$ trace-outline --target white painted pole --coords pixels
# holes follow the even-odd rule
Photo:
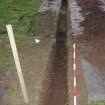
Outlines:
[[[19,79],[22,92],[25,104],[26,103],[30,102],[29,101],[26,88],[23,75],[20,62],[17,49],[16,46],[15,40],[12,27],[11,25],[6,25],[7,30],[9,39],[10,40],[10,44],[11,46],[14,59],[17,71]]]
[[[76,68],[77,70],[76,65],[76,61],[75,63],[76,59],[76,46],[77,45],[73,44],[73,58],[74,62],[73,65],[74,75],[74,79],[73,77],[74,85],[73,83],[74,87],[75,90],[73,91],[77,91],[77,87],[76,74]],[[77,105],[77,94],[75,94],[74,97],[74,105]]]

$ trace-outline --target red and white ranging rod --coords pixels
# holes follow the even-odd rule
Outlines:
[[[73,101],[74,105],[77,105],[77,85],[76,72],[77,69],[76,64],[76,44],[73,44]]]

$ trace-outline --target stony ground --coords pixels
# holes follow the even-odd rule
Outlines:
[[[78,49],[80,56],[81,56],[86,60],[93,66],[98,69],[99,72],[102,72],[104,75],[105,70],[104,59],[105,56],[104,51],[105,53],[104,48],[105,50],[104,42],[105,34],[104,36],[105,30],[105,24],[103,22],[105,19],[105,12],[104,8],[105,8],[104,0],[78,0],[77,3],[77,5],[80,7],[77,7],[79,12],[81,12],[77,16],[82,19],[75,19],[75,20],[78,25],[75,26],[79,29],[76,30],[78,31],[75,36],[78,45]],[[97,101],[98,102],[94,102],[91,104],[102,105],[100,104],[104,105],[105,104],[104,99],[103,99],[102,103]],[[94,74],[98,71],[97,70],[96,70]],[[102,79],[101,77],[103,76],[100,76],[101,80]],[[94,83],[96,82],[93,82],[94,86],[95,85]],[[97,79],[94,80],[98,81]],[[88,71],[91,69],[87,68],[89,69]],[[104,85],[104,80],[103,83]],[[96,89],[97,85],[95,88]],[[86,88],[85,86],[84,88]],[[80,30],[81,29],[83,30]],[[79,32],[80,31],[82,32]],[[86,70],[86,67],[85,68]],[[99,87],[99,84],[98,85]]]
[[[15,34],[16,41],[19,53],[25,79],[29,97],[30,101],[29,105],[37,105],[48,104],[48,99],[53,97],[50,96],[51,93],[54,97],[55,96],[53,92],[58,93],[54,87],[54,86],[58,86],[59,93],[65,87],[65,91],[61,94],[67,94],[67,88],[64,84],[67,80],[62,78],[68,75],[68,95],[70,95],[68,104],[70,105],[72,99],[71,95],[72,83],[72,62],[71,58],[72,54],[72,46],[74,39],[78,39],[76,40],[78,47],[78,52],[93,65],[95,66],[104,72],[105,66],[103,62],[105,61],[104,56],[105,56],[104,49],[105,51],[104,40],[104,36],[105,30],[104,32],[105,23],[104,25],[105,15],[103,3],[98,0],[77,0],[77,4],[83,9],[80,11],[84,18],[84,20],[79,25],[84,28],[81,36],[77,36],[72,39],[71,36],[68,43],[69,53],[70,53],[68,67],[69,67],[68,74],[62,71],[60,76],[59,73],[52,70],[59,68],[58,70],[63,69],[67,70],[67,57],[65,54],[67,50],[65,46],[60,48],[66,51],[59,53],[63,56],[57,55],[56,50],[52,46],[55,42],[54,38],[56,30],[57,17],[55,14],[51,14],[43,15],[38,13],[38,11],[42,1],[40,0],[26,0],[20,0],[22,1],[16,0],[1,0],[0,7],[0,13],[2,14],[0,17],[0,25],[1,23],[0,32],[0,78],[0,97],[5,97],[3,101],[10,105],[24,105],[23,98],[21,92],[17,75],[14,63],[12,56],[10,47],[5,26],[7,24],[12,24]],[[78,79],[78,90],[80,90],[78,93],[78,102],[82,105],[87,104],[87,95],[85,91],[83,73],[79,70]],[[100,102],[92,102],[91,105],[105,105],[104,101]],[[35,38],[39,39],[41,43],[37,44],[35,43]],[[80,64],[78,64],[78,68],[81,69]],[[59,86],[57,80],[61,81]],[[48,90],[50,91],[47,94],[46,91]],[[58,58],[61,59],[59,62]],[[55,103],[56,98],[54,98]],[[60,102],[58,99],[58,103]],[[66,97],[65,100],[66,102]]]
[[[97,0],[89,1],[87,0],[83,1],[79,0],[78,3],[81,6],[82,10],[83,11],[81,11],[84,18],[84,22],[83,20],[80,24],[80,26],[84,28],[83,33],[84,34],[80,36],[78,42],[79,40],[80,50],[82,54],[86,58],[95,66],[101,70],[105,71],[104,63],[103,63],[105,59],[104,60],[105,56],[104,52],[105,48],[104,44],[104,40],[105,34],[104,36],[105,30],[105,24],[103,22],[105,19],[105,12],[103,8],[102,9],[103,4],[105,6],[102,1]],[[87,6],[84,6],[85,5]]]

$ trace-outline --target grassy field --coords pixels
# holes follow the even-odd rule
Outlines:
[[[28,25],[30,20],[27,18],[29,18],[36,14],[37,12],[37,10],[41,2],[41,0],[29,0],[31,1],[27,0],[20,0],[22,1],[16,0],[1,0],[0,7],[0,33],[4,33],[2,34],[6,33],[5,30],[5,24],[12,24],[14,28],[14,29],[18,30],[18,28],[20,28],[19,31],[20,32],[25,30],[22,29],[25,29]],[[23,30],[20,31],[20,29],[21,29]],[[21,26],[21,28],[19,27]]]
[[[11,83],[9,89],[7,103],[9,105],[24,105],[19,83],[14,62],[12,55],[10,46],[9,42],[8,37],[5,26],[7,24],[12,24],[15,36],[17,46],[19,53],[20,60],[22,65],[23,71],[27,86],[29,95],[30,101],[29,105],[37,105],[38,99],[39,94],[38,91],[41,87],[41,81],[43,77],[44,73],[44,71],[42,71],[42,68],[44,68],[47,61],[47,56],[48,58],[47,52],[49,52],[49,48],[51,47],[52,39],[52,38],[55,34],[55,32],[56,26],[55,28],[56,23],[56,19],[57,19],[55,15],[42,15],[38,13],[38,10],[42,2],[42,0],[1,0],[0,5],[0,75],[2,76],[3,73],[7,71],[9,71],[11,74]],[[35,38],[39,38],[41,41],[42,42],[38,45],[36,45],[34,40]],[[36,71],[35,69],[36,67]]]
[[[47,15],[42,15],[38,14],[38,9],[42,1],[43,0],[19,0],[1,0],[0,7],[0,60],[0,68],[1,68],[0,72],[5,71],[7,67],[11,66],[11,63],[13,63],[11,59],[10,52],[11,54],[9,43],[5,26],[7,24],[12,24],[15,35],[17,45],[20,52],[24,52],[24,55],[26,55],[28,54],[30,50],[29,49],[30,47],[32,50],[32,46],[31,46],[33,42],[31,40],[35,38],[33,37],[40,36],[50,36],[54,34],[53,31],[55,30],[51,27],[56,23],[52,22],[56,20],[55,19],[54,16],[47,17],[49,16]],[[52,32],[49,31],[52,30]],[[28,42],[29,40],[29,44]],[[28,47],[28,51],[27,50]]]
[[[88,105],[105,105],[105,101],[101,102],[92,102]]]
[[[0,66],[1,68],[0,73],[3,70],[5,70],[7,66],[8,67],[11,63],[11,58],[8,54],[10,53],[9,43],[6,30],[5,25],[8,24],[12,24],[14,31],[15,35],[16,33],[16,39],[18,40],[16,40],[20,49],[20,50],[24,48],[25,44],[29,44],[24,41],[30,38],[28,34],[27,33],[28,27],[29,29],[30,21],[32,20],[32,16],[36,14],[37,14],[38,8],[41,2],[41,0],[20,0],[22,1],[16,0],[1,0],[0,7],[0,56],[1,60],[0,61]],[[36,19],[36,23],[38,23],[37,21]],[[28,51],[24,52],[27,53],[27,52]]]

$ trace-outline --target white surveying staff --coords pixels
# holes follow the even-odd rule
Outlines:
[[[74,105],[77,105],[77,86],[76,75],[76,70],[77,72],[76,68],[77,70],[76,65],[76,44],[73,44],[73,93]]]
[[[16,67],[19,79],[22,92],[24,98],[24,102],[26,103],[30,102],[29,101],[26,88],[23,75],[20,62],[17,49],[16,46],[15,40],[12,27],[11,25],[6,25],[7,30],[10,43],[12,50],[13,55]]]

